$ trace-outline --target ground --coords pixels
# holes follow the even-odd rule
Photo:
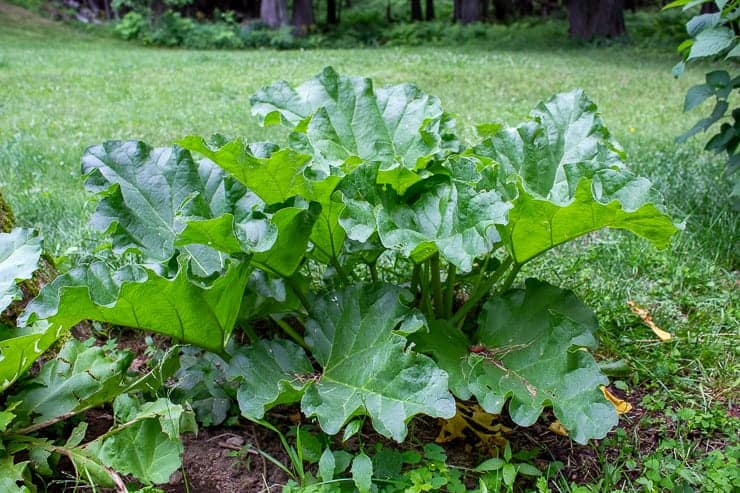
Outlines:
[[[724,491],[737,459],[738,398],[738,220],[729,203],[722,158],[701,151],[704,135],[683,146],[673,140],[705,112],[681,113],[685,90],[702,80],[703,70],[693,69],[677,81],[670,75],[676,53],[668,47],[642,48],[626,43],[602,46],[568,44],[551,32],[515,32],[495,46],[295,51],[189,51],[141,47],[52,23],[0,1],[0,188],[21,226],[38,226],[46,237],[46,248],[63,270],[100,237],[85,225],[94,204],[83,189],[78,163],[86,146],[113,139],[141,139],[153,145],[167,145],[186,134],[220,134],[275,140],[276,131],[260,128],[249,112],[249,96],[258,88],[279,78],[299,83],[331,64],[340,72],[371,76],[378,84],[411,82],[440,98],[446,110],[455,113],[464,138],[474,138],[474,123],[490,121],[520,122],[535,103],[555,92],[581,87],[597,104],[607,124],[627,152],[634,171],[651,178],[664,196],[667,210],[684,228],[668,249],[659,252],[640,239],[617,232],[602,233],[558,249],[528,266],[529,273],[572,289],[596,311],[600,319],[601,361],[625,360],[633,370],[613,380],[614,389],[634,406],[608,438],[582,447],[547,431],[544,423],[506,435],[517,450],[538,449],[535,464],[564,463],[550,484],[555,491],[574,491],[575,483],[592,485],[594,491],[660,491],[685,480],[705,491]],[[258,491],[284,482],[287,477],[258,454],[233,450],[249,443],[285,460],[273,434],[242,422],[234,428],[210,430],[186,439],[185,474],[193,491]],[[629,299],[648,309],[659,326],[673,334],[672,341],[661,343],[627,306]],[[439,423],[421,419],[414,426],[416,443],[436,437]],[[465,464],[465,446],[455,445],[449,450],[451,464]],[[175,477],[169,491],[184,491]]]

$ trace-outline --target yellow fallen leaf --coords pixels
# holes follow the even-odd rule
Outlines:
[[[568,432],[558,420],[556,420],[549,425],[548,429],[552,432],[559,435],[568,437]]]
[[[465,432],[468,431],[477,437],[480,442],[478,446],[488,450],[491,454],[495,454],[498,449],[506,443],[504,433],[510,433],[512,430],[499,422],[500,415],[486,413],[478,404],[467,404],[460,401],[456,402],[457,412],[455,416],[448,420],[440,420],[441,427],[438,435],[435,440],[438,443],[447,443],[460,438],[465,438]]]
[[[613,404],[619,415],[627,413],[633,409],[630,403],[624,400],[619,398],[610,392],[606,386],[602,385],[600,388],[604,396],[608,400]]]
[[[469,426],[467,422],[460,412],[459,412],[450,419],[446,419],[439,420],[442,424],[440,431],[435,440],[436,443],[447,443],[459,438],[464,438],[464,432]]]
[[[640,317],[644,324],[648,326],[656,335],[661,341],[665,342],[671,340],[671,334],[658,327],[653,321],[651,316],[647,310],[639,306],[634,301],[628,300],[627,304],[630,308],[632,312]]]

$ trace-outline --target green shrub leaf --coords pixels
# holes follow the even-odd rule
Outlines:
[[[114,250],[117,254],[131,249],[141,253],[146,262],[166,263],[179,251],[190,257],[193,273],[204,278],[223,269],[226,259],[222,253],[206,245],[214,239],[206,235],[200,242],[189,232],[187,243],[178,250],[175,246],[178,236],[190,221],[213,219],[228,213],[240,220],[252,219],[250,215],[235,212],[232,185],[224,176],[223,171],[208,160],[196,162],[189,152],[178,147],[164,148],[151,148],[141,142],[122,142],[112,141],[88,149],[83,159],[83,172],[87,174],[86,188],[101,195],[101,200],[92,219],[92,225],[111,234]],[[245,234],[237,236],[245,246],[260,244],[259,238],[250,238]],[[249,231],[254,231],[254,227],[243,226]]]

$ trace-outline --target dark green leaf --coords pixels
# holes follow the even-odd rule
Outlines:
[[[691,87],[687,92],[684,103],[684,112],[689,111],[703,103],[708,98],[714,95],[714,91],[706,84],[701,84]]]
[[[317,417],[324,431],[330,434],[337,433],[350,418],[359,414],[369,415],[377,432],[401,442],[407,433],[406,422],[414,415],[420,413],[438,417],[451,417],[455,411],[454,401],[447,390],[447,375],[435,366],[432,360],[407,348],[406,338],[393,330],[402,325],[406,334],[421,328],[423,323],[416,313],[406,306],[411,301],[409,292],[396,287],[378,284],[349,287],[314,300],[311,317],[306,326],[306,341],[323,370],[319,381],[309,386],[302,401],[302,408],[307,415]]]
[[[546,406],[552,406],[556,416],[576,442],[584,443],[591,438],[602,438],[617,422],[617,416],[613,406],[602,395],[598,387],[609,383],[590,354],[580,348],[595,348],[596,318],[571,292],[531,279],[526,282],[526,289],[512,290],[487,302],[484,306],[474,340],[489,349],[484,354],[472,354],[468,357],[470,388],[486,411],[499,414],[505,401],[510,398],[509,413],[513,421],[523,426],[532,425]]]
[[[240,349],[233,354],[228,372],[231,378],[236,379],[238,386],[237,398],[242,414],[251,419],[262,419],[266,411],[277,404],[288,404],[300,401],[304,391],[312,376],[314,370],[303,349],[290,341],[280,340],[262,340],[250,346]]]
[[[735,44],[736,36],[732,29],[728,27],[712,27],[704,30],[698,33],[689,53],[688,60],[699,58],[716,56],[721,54]]]

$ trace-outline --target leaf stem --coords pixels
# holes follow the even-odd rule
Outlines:
[[[469,298],[461,308],[455,314],[452,319],[453,325],[458,325],[463,323],[470,310],[475,307],[486,294],[488,294],[493,286],[503,275],[514,261],[511,257],[507,257],[490,277],[484,280],[482,276],[474,289]],[[514,277],[519,270],[516,263],[514,271]],[[513,282],[513,278],[510,280]]]
[[[412,272],[410,288],[415,293],[419,292],[419,287],[421,272],[421,264],[414,264]]]
[[[431,305],[430,294],[429,289],[430,291],[429,272],[429,264],[427,260],[421,264],[420,271],[421,297],[421,309],[429,320],[434,319],[434,313]]]
[[[523,264],[515,263],[512,269],[501,287],[500,293],[509,289],[513,283]]]
[[[372,262],[367,264],[369,269],[371,278],[373,282],[377,282],[378,280],[378,273],[377,266],[376,262]]]
[[[331,258],[331,263],[337,272],[340,278],[345,285],[350,285],[351,283],[349,277],[337,258],[332,255]]]
[[[294,280],[288,277],[284,277],[285,282],[288,287],[292,290],[303,306],[307,313],[310,313],[311,306],[307,298],[300,288],[301,287],[297,286]]]
[[[456,278],[456,267],[452,264],[448,265],[444,299],[444,303],[443,318],[450,318],[452,315]]]
[[[274,316],[269,317],[288,335],[298,344],[306,350],[310,350],[306,343],[304,338],[289,324],[283,320]]]
[[[431,287],[434,300],[434,307],[436,314],[440,318],[444,316],[443,295],[441,286],[440,269],[439,253],[436,253],[430,258],[428,266],[430,270],[431,283]]]

